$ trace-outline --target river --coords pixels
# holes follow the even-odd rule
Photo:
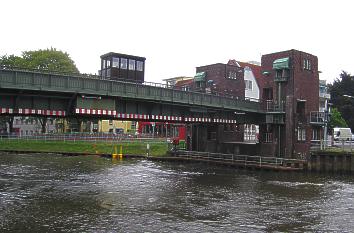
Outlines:
[[[354,178],[350,176],[338,176],[319,174],[293,173],[262,171],[240,170],[197,163],[187,163],[183,164],[130,159],[118,161],[92,156],[83,156],[71,157],[52,154],[0,154],[0,232],[302,232],[307,231],[314,232],[352,232],[354,228]]]

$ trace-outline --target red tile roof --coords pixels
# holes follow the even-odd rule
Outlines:
[[[186,79],[188,80],[183,80],[177,81],[175,85],[176,87],[180,87],[188,85],[188,86],[192,84],[193,83],[193,79]]]
[[[241,62],[237,61],[237,62],[240,66],[244,68],[247,66],[251,69],[256,79],[258,85],[261,91],[264,87],[268,87],[269,86],[269,82],[268,77],[262,74],[262,67],[258,65],[253,64],[245,62]]]

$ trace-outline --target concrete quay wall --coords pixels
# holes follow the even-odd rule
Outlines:
[[[307,170],[310,171],[318,172],[337,173],[354,174],[354,153],[344,152],[317,152],[312,154],[308,160],[307,165]]]

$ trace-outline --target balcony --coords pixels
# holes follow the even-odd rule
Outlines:
[[[284,57],[286,58],[281,58],[274,61],[273,64],[273,70],[275,70],[275,74],[274,81],[277,82],[286,82],[289,80],[290,74],[290,61],[289,57]]]
[[[287,82],[289,80],[289,76],[275,76],[274,81],[277,82]]]
[[[267,114],[266,117],[266,124],[284,124],[284,115],[280,114]]]
[[[285,113],[285,104],[283,100],[281,103],[279,103],[278,102],[271,100],[266,100],[265,105],[264,107],[266,112],[273,113]]]
[[[326,122],[326,115],[328,115],[324,112],[310,112],[310,124],[319,125],[324,125]]]

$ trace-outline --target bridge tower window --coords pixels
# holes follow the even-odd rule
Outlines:
[[[127,65],[128,61],[126,58],[121,58],[120,61],[121,59],[120,68],[123,69],[127,69]]]
[[[135,60],[133,60],[129,59],[129,70],[135,70]]]
[[[143,64],[145,64],[141,61],[137,61],[137,71],[143,71]]]
[[[113,62],[112,67],[119,68],[119,58],[114,57],[113,60]]]

